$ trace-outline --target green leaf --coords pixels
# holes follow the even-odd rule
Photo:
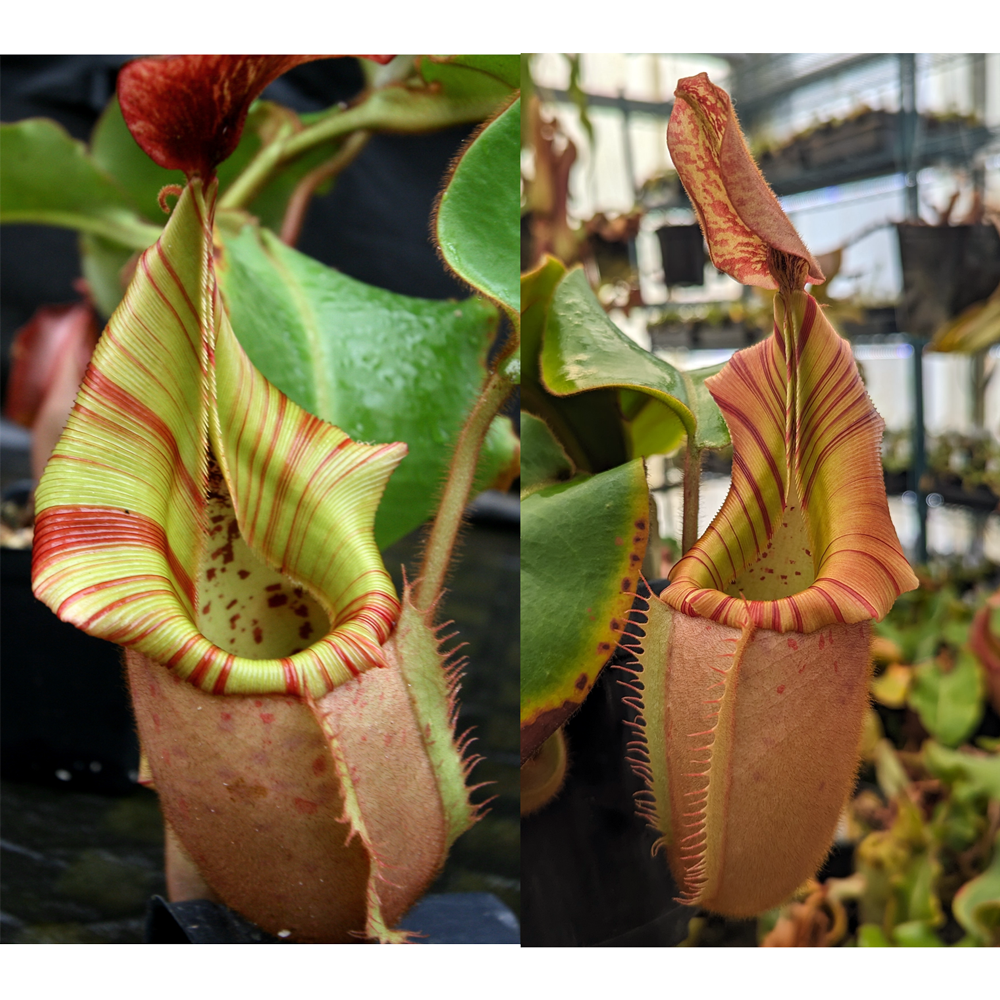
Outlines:
[[[921,920],[913,920],[897,925],[893,930],[893,937],[896,944],[903,947],[941,947],[945,945],[928,923]]]
[[[461,302],[424,300],[398,295],[358,282],[282,244],[272,233],[246,226],[236,238],[228,239],[217,271],[236,335],[257,369],[301,407],[343,429],[355,439],[370,442],[406,441],[410,450],[387,488],[376,518],[376,539],[381,549],[421,524],[433,513],[436,495],[461,424],[485,378],[485,355],[498,318],[493,307],[476,298]],[[508,418],[495,419],[483,447],[475,489],[489,486],[514,460],[517,443]]]
[[[137,144],[126,126],[117,98],[113,97],[96,123],[90,139],[90,156],[94,163],[126,192],[144,218],[154,223],[165,224],[167,218],[158,201],[159,191],[166,185],[175,184],[183,186],[187,181],[181,170],[168,170],[155,163]]]
[[[521,396],[522,408],[544,420],[579,470],[598,473],[623,463],[628,459],[615,390],[598,390],[582,396],[558,397],[549,394],[540,381],[540,358],[545,327],[553,293],[566,272],[565,266],[555,258],[549,257],[537,268],[521,277],[521,344],[522,366]]]
[[[983,686],[977,659],[964,647],[959,652],[952,670],[945,670],[937,659],[918,664],[913,669],[913,680],[908,699],[910,705],[918,714],[924,727],[938,740],[948,746],[956,747],[970,736],[977,726],[984,711]]]
[[[955,895],[952,908],[955,918],[969,934],[980,944],[995,947],[1000,946],[1000,835],[995,839],[992,862],[983,873],[965,884]]]
[[[0,161],[0,222],[36,223],[76,229],[98,235],[130,249],[145,249],[159,238],[161,227],[150,225],[139,216],[126,193],[94,163],[83,144],[75,140],[59,125],[47,119],[30,119],[0,127],[3,155]]]
[[[532,490],[540,485],[563,479],[568,479],[573,473],[572,464],[544,422],[528,413],[521,413],[521,479],[522,491]]]
[[[884,933],[881,927],[876,924],[862,924],[858,929],[858,947],[891,947],[891,943]]]
[[[88,284],[90,293],[99,312],[105,319],[109,318],[122,299],[127,282],[122,281],[128,274],[130,262],[137,252],[96,235],[84,232],[80,234],[79,243],[82,273]]]
[[[648,494],[643,463],[637,459],[611,470],[540,490],[522,501],[521,646],[521,711],[522,759],[526,759],[578,708],[619,641],[632,604],[648,534]]]
[[[421,58],[419,64],[420,73],[426,82],[439,84],[446,93],[453,97],[493,97],[499,103],[513,90],[518,89],[520,81],[520,61],[518,55],[463,55],[446,57],[434,56]]]
[[[697,449],[723,447],[731,442],[723,416],[705,386],[705,379],[721,369],[717,367],[693,373],[681,372],[642,348],[625,335],[608,318],[588,284],[582,268],[574,268],[562,280],[554,293],[548,315],[541,355],[542,383],[555,395],[568,396],[595,389],[626,389],[644,395],[648,400],[631,414],[626,422],[632,455],[660,453],[675,448],[686,434],[693,435]]]
[[[970,786],[978,796],[1000,800],[1000,756],[995,754],[987,755],[970,753],[949,749],[931,740],[924,742],[922,750],[924,764],[931,775],[940,779],[953,786],[964,783]]]
[[[436,237],[446,263],[459,277],[485,296],[515,315],[520,311],[519,263],[520,257],[519,140],[520,118],[520,99],[515,101],[486,125],[460,157],[440,199],[435,225]]]

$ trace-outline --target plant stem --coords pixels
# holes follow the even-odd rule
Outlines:
[[[38,210],[39,211],[7,212],[1,220],[5,223],[32,223],[70,229],[100,237],[118,246],[134,250],[143,251],[156,242],[162,232],[162,227],[144,222],[130,213],[122,212],[104,217],[81,212]]]
[[[698,516],[702,454],[702,450],[695,447],[693,436],[689,434],[685,460],[683,487],[683,519],[681,549],[681,555],[685,554],[697,541],[698,533]]]
[[[499,371],[494,371],[488,377],[484,388],[460,433],[451,463],[442,498],[428,540],[414,595],[415,606],[422,611],[429,611],[437,599],[443,586],[454,545],[473,483],[479,454],[490,423],[513,388],[512,381]]]
[[[428,88],[414,89],[399,85],[393,85],[371,92],[358,103],[345,110],[335,110],[318,121],[296,133],[280,135],[261,150],[247,168],[219,200],[219,209],[245,208],[278,171],[291,161],[317,146],[360,130],[408,133],[423,133],[459,124],[469,124],[481,121],[495,112],[498,102],[493,98],[455,99]]]
[[[219,199],[218,209],[246,208],[260,192],[280,165],[287,161],[286,145],[291,133],[291,126],[283,125],[277,136],[269,143],[263,146],[246,168]]]
[[[347,138],[343,145],[331,159],[315,168],[302,178],[294,190],[286,209],[281,228],[280,238],[287,246],[294,246],[298,240],[309,203],[316,189],[324,182],[336,176],[346,168],[360,153],[369,140],[371,133],[367,131],[358,131]]]

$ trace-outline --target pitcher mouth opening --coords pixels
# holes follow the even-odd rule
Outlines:
[[[227,653],[253,660],[289,657],[301,652],[332,629],[331,615],[308,590],[270,567],[249,547],[242,536],[228,488],[216,461],[209,455],[207,496],[204,514],[206,533],[200,560],[195,619],[196,625],[205,638]]]

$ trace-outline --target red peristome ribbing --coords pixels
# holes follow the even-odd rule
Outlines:
[[[202,492],[184,464],[175,435],[163,419],[129,392],[118,385],[92,365],[89,369],[82,387],[97,398],[106,400],[111,408],[128,413],[140,425],[145,427],[163,443],[166,452],[170,458],[176,474],[183,484],[185,491],[198,507],[202,504]]]
[[[212,693],[218,695],[224,694],[229,677],[236,657],[229,653],[213,686]],[[190,682],[195,683],[193,674],[189,679]]]
[[[299,674],[289,657],[285,657],[281,659],[281,664],[285,679],[286,693],[290,695],[297,695],[301,694],[301,687]]]
[[[186,594],[193,595],[195,588],[190,577],[179,563],[171,549],[162,526],[147,516],[110,507],[91,507],[80,505],[64,505],[49,508],[39,513],[36,518],[33,551],[33,575],[37,575],[75,552],[100,550],[120,547],[129,548],[141,547],[158,551],[164,556],[178,583]]]

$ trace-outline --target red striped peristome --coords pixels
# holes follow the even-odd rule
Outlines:
[[[163,529],[148,518],[115,510],[70,507],[45,509],[37,517],[33,564],[36,596],[53,607],[59,617],[93,634],[136,649],[200,688],[216,694],[284,693],[316,697],[365,670],[386,665],[382,648],[398,617],[400,605],[390,588],[367,591],[367,600],[355,614],[343,616],[334,629],[308,648],[291,656],[256,660],[235,656],[206,639],[184,609]],[[85,559],[91,580],[106,567],[162,565],[155,571],[137,570],[77,587],[76,560]]]
[[[668,588],[649,602],[641,644],[639,681],[628,701],[636,710],[636,738],[630,745],[633,768],[647,786],[637,798],[637,810],[659,834],[684,903],[744,918],[780,904],[822,864],[857,771],[860,738],[868,701],[870,621],[884,617],[899,594],[918,585],[903,555],[889,516],[879,453],[882,423],[865,392],[849,346],[834,331],[811,296],[797,292],[775,298],[775,332],[768,340],[738,353],[707,385],[726,418],[734,448],[732,484],[723,506],[704,534],[674,567]]]
[[[314,698],[386,661],[382,651],[401,609],[373,538],[374,515],[389,475],[407,451],[404,444],[363,445],[293,404],[252,366],[232,332],[215,283],[211,225],[216,188],[194,181],[184,190],[159,241],[143,254],[133,281],[97,347],[67,425],[37,490],[33,577],[34,592],[60,616],[88,632],[135,649],[207,692],[218,694],[284,693]],[[264,587],[291,587],[303,619],[293,618],[287,593],[268,604]]]
[[[775,298],[776,334],[759,344],[737,353],[723,371],[706,382],[729,425],[734,451],[732,485],[723,506],[703,536],[674,567],[664,601],[681,612],[739,628],[749,624],[779,632],[812,632],[828,624],[857,622],[883,618],[899,594],[918,585],[901,549],[888,512],[879,449],[883,424],[865,392],[848,343],[838,336],[810,295],[794,292],[788,317],[781,296]],[[786,318],[792,332],[796,378],[787,381],[783,339]],[[786,440],[793,441],[794,453],[786,456]]]

